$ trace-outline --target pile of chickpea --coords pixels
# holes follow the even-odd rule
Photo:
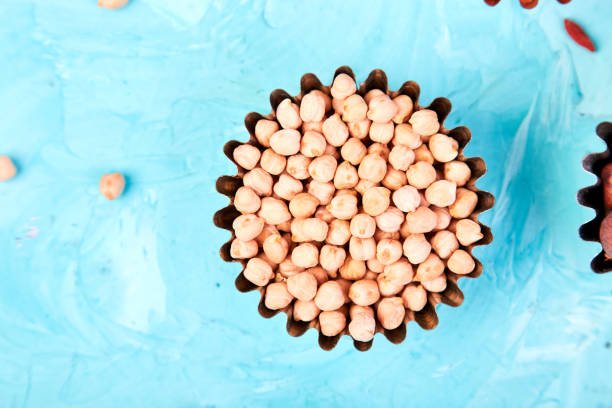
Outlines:
[[[367,342],[373,338],[378,322],[384,329],[391,330],[401,325],[409,311],[418,312],[426,306],[429,292],[443,292],[447,285],[446,269],[458,275],[470,274],[475,268],[475,261],[465,248],[483,238],[480,225],[469,218],[478,203],[478,195],[466,186],[472,174],[467,164],[457,159],[459,147],[456,140],[442,133],[436,112],[426,109],[416,110],[410,97],[402,94],[393,98],[376,88],[361,96],[351,75],[338,74],[329,89],[331,96],[317,89],[305,94],[297,104],[288,97],[278,105],[272,119],[260,119],[254,129],[255,139],[232,150],[234,161],[244,170],[243,185],[235,193],[233,204],[241,214],[233,223],[235,237],[230,246],[231,258],[248,260],[243,273],[247,280],[265,289],[264,306],[274,310],[285,309],[293,303],[293,320],[309,322],[317,319],[320,332],[326,336],[334,336],[346,330],[357,341]]]

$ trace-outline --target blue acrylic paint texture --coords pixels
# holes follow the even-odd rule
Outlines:
[[[595,214],[574,201],[577,190],[596,181],[580,167],[583,155],[606,149],[593,130],[599,121],[612,120],[612,1],[576,0],[566,6],[550,0],[529,11],[510,0],[489,8],[482,0],[390,1],[303,1],[135,0],[118,12],[98,8],[95,0],[3,0],[0,9],[0,153],[12,156],[20,171],[15,179],[0,184],[0,407],[198,407],[279,406],[612,407],[612,274],[595,275],[588,265],[601,246],[579,240],[576,229]],[[420,83],[423,105],[440,95],[454,103],[446,127],[468,126],[474,135],[465,155],[484,157],[489,171],[477,184],[497,197],[496,207],[480,217],[494,232],[495,242],[474,252],[486,268],[481,278],[460,280],[466,299],[461,307],[438,306],[440,325],[429,333],[410,323],[405,342],[395,346],[377,334],[372,350],[360,354],[346,336],[332,352],[320,351],[314,329],[295,339],[286,334],[284,314],[266,321],[257,314],[258,293],[240,294],[233,286],[241,265],[221,262],[218,251],[230,234],[213,226],[212,215],[228,201],[214,190],[216,177],[236,171],[220,150],[229,139],[247,140],[242,118],[250,111],[269,113],[268,93],[278,87],[297,95],[301,74],[312,71],[328,84],[336,67],[347,64],[361,81],[374,67],[386,70],[392,90],[408,79]],[[110,203],[98,191],[99,176],[111,170],[127,174],[126,195]],[[594,55],[572,43],[563,29],[564,17],[584,25],[599,47]]]

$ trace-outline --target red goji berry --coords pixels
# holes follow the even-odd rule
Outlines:
[[[579,45],[587,49],[592,52],[595,52],[595,46],[593,42],[580,25],[569,19],[565,19],[564,22],[565,28],[569,36]]]
[[[486,4],[490,6],[494,6],[498,4],[501,1],[499,0],[484,0]]]
[[[557,0],[558,2],[562,4],[566,4],[570,2],[572,0]]]
[[[523,8],[527,9],[531,9],[537,6],[538,2],[538,0],[520,0],[520,3]]]

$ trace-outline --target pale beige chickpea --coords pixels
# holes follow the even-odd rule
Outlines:
[[[393,233],[399,231],[401,226],[405,219],[404,213],[400,210],[393,206],[389,206],[384,212],[376,216],[375,219],[378,229],[387,232]]]
[[[457,249],[449,258],[447,262],[448,269],[457,274],[462,275],[471,273],[475,268],[475,262],[471,255],[466,251],[461,249]]]
[[[411,115],[413,111],[413,103],[412,99],[408,96],[403,94],[395,97],[393,101],[396,105],[398,109],[397,113],[392,119],[395,124],[400,124],[407,120]]]
[[[344,263],[346,259],[346,251],[341,247],[327,244],[322,247],[320,251],[319,262],[322,268],[327,271],[334,272],[338,270]]]
[[[287,129],[298,129],[302,124],[302,120],[300,116],[300,108],[288,98],[287,98],[278,105],[276,109],[276,118],[282,128]]]
[[[336,310],[332,310],[330,311],[324,311],[320,313],[318,317],[319,319],[320,332],[325,336],[331,337],[335,336],[339,334],[343,331],[346,326],[346,317],[344,313]]]
[[[316,294],[317,290],[317,281],[314,276],[307,272],[301,272],[287,278],[287,288],[290,294],[295,298],[299,300],[306,301],[312,300]]]
[[[449,257],[453,252],[459,248],[459,244],[456,238],[455,234],[449,231],[444,230],[442,231],[438,231],[431,239],[431,244],[434,250],[440,258],[445,259]]]
[[[431,208],[437,216],[437,224],[433,231],[438,231],[446,229],[450,224],[452,218],[448,210],[449,209],[432,206]]]
[[[469,167],[465,162],[457,161],[451,161],[444,164],[444,177],[445,179],[455,183],[458,187],[464,186],[470,180],[471,176],[471,171]]]
[[[376,274],[383,272],[384,266],[376,257],[369,259],[366,262],[367,269],[372,272]]]
[[[427,303],[427,292],[423,286],[417,283],[411,283],[406,285],[402,293],[402,298],[405,308],[409,309],[413,311],[419,311],[423,309]]]
[[[282,173],[285,168],[287,160],[285,157],[277,153],[272,149],[267,149],[262,153],[260,161],[260,165],[264,170],[273,175],[278,175]]]
[[[247,170],[252,170],[257,164],[261,156],[261,152],[255,146],[248,144],[243,144],[236,147],[233,152],[232,155],[236,164]]]
[[[449,206],[449,211],[452,217],[457,218],[467,218],[473,212],[477,205],[478,201],[478,197],[476,193],[470,190],[463,188],[458,188],[456,194],[456,199],[453,204]]]
[[[410,263],[417,265],[423,262],[430,255],[431,251],[431,245],[423,234],[409,234],[405,239],[403,245],[403,253],[406,257]]]
[[[411,149],[416,149],[422,145],[422,141],[420,135],[414,131],[411,125],[402,123],[396,126],[394,130],[394,134],[393,143],[396,146],[405,146]]]
[[[383,272],[377,276],[377,281],[380,293],[383,296],[393,296],[401,292],[404,286],[412,281],[413,277],[413,271],[412,267],[408,261],[404,259],[401,259],[390,265],[385,266]]]
[[[407,213],[414,211],[419,207],[421,199],[418,191],[415,187],[411,186],[403,186],[392,193],[392,198],[393,202],[396,207],[400,210]]]
[[[382,94],[374,97],[369,101],[368,106],[367,118],[374,122],[385,123],[391,121],[398,111],[398,107],[386,94]]]
[[[458,150],[459,146],[456,140],[448,136],[443,134],[438,133],[431,136],[429,142],[428,141],[429,148],[435,160],[444,163],[449,162],[455,159],[458,154]]]
[[[365,102],[369,104],[371,100],[375,97],[382,95],[386,95],[386,93],[379,89],[375,88],[367,92],[364,97]]]
[[[316,132],[322,134],[322,130],[323,120],[316,122],[303,122],[302,127],[302,133],[307,133],[305,132],[311,131]]]
[[[442,260],[435,254],[431,253],[423,262],[419,264],[416,271],[415,280],[421,282],[431,280],[443,274],[444,272],[445,266]]]
[[[358,200],[356,196],[345,194],[339,195],[337,194],[326,207],[329,212],[331,212],[334,217],[341,220],[350,220],[353,216],[357,214],[358,210],[357,206]]]
[[[339,115],[343,115],[344,111],[344,99],[334,98],[332,100],[332,107],[334,112]]]
[[[353,165],[357,165],[360,163],[367,153],[367,149],[363,143],[358,138],[350,137],[342,147],[340,153],[342,158],[346,161]]]
[[[352,283],[349,292],[349,297],[352,302],[357,305],[363,306],[367,306],[371,305],[375,303],[379,300],[380,296],[378,285],[376,281],[372,279],[362,279]]]
[[[447,277],[443,274],[431,280],[421,282],[422,285],[427,291],[435,293],[443,292],[447,286]]]
[[[271,175],[260,167],[255,168],[244,174],[243,178],[243,182],[244,186],[249,187],[259,196],[268,196],[272,194],[273,179]]]
[[[344,303],[346,304],[350,303],[350,299],[348,296],[350,288],[352,282],[353,281],[342,278],[338,278],[340,279],[336,279],[336,280],[340,285],[342,289],[344,298]]]
[[[308,168],[311,162],[311,158],[309,158],[301,154],[297,154],[292,156],[288,157],[287,161],[286,170],[289,175],[298,180],[302,180],[306,179],[310,177],[308,170]]]
[[[325,282],[319,286],[317,293],[315,296],[314,300],[318,308],[323,311],[331,311],[340,308],[345,303],[343,287],[335,280]]]
[[[298,130],[292,129],[281,129],[272,135],[270,141],[270,145],[273,150],[277,153],[284,156],[290,156],[295,154],[299,152],[300,148],[301,135]]]
[[[363,139],[368,136],[370,127],[372,122],[368,118],[360,121],[354,122],[349,122],[348,127],[350,136],[357,139]]]
[[[337,168],[333,179],[334,187],[337,189],[347,189],[355,187],[359,181],[359,178],[357,170],[351,163],[345,161],[340,164]]]
[[[354,236],[350,238],[349,245],[349,252],[352,258],[357,260],[366,261],[375,257],[376,257],[376,241],[372,238],[359,238]]]
[[[321,90],[316,89],[309,92],[312,94],[318,95],[323,98],[325,105],[325,112],[331,111],[332,107],[332,100],[331,96],[326,93],[321,91]]]
[[[317,209],[319,205],[319,200],[314,196],[308,193],[298,193],[290,200],[289,205],[289,210],[294,217],[299,218],[305,218],[309,217],[314,214]]]
[[[276,195],[286,200],[291,200],[296,194],[300,193],[303,189],[302,183],[291,176],[287,174],[281,174],[277,182],[273,185],[273,190]]]
[[[402,256],[403,252],[402,245],[399,241],[395,240],[388,239],[384,239],[379,241],[376,247],[376,257],[384,266],[389,265],[394,263],[399,260]]]
[[[247,259],[256,256],[259,250],[257,242],[255,240],[247,241],[243,241],[237,238],[232,241],[230,248],[230,256],[234,259]]]
[[[365,274],[362,280],[365,279],[376,280],[376,278],[378,275],[378,273],[372,271],[367,269]],[[366,262],[366,267],[367,265],[367,260]],[[374,257],[373,259],[375,259]]]
[[[301,118],[303,122],[317,122],[322,121],[325,115],[326,109],[326,103],[325,99],[323,95],[320,91],[316,92],[312,91],[305,95],[304,95],[300,103],[299,112]]]
[[[395,145],[391,150],[388,158],[389,162],[394,169],[402,171],[406,171],[410,165],[414,163],[415,155],[412,149],[407,146],[403,145]]]
[[[264,228],[263,228],[261,233],[257,236],[255,240],[257,241],[258,245],[263,246],[264,241],[270,236],[280,234],[279,231],[276,226],[271,225],[267,224],[264,224]]]
[[[395,191],[401,188],[407,184],[407,177],[405,172],[395,169],[391,166],[387,166],[387,171],[382,181],[382,185],[393,191]]]
[[[258,211],[260,207],[261,201],[259,197],[254,190],[249,187],[243,186],[236,191],[234,198],[233,204],[236,209],[243,214],[247,214],[254,213]]]
[[[320,311],[313,300],[308,301],[296,300],[293,307],[293,319],[296,321],[300,321],[309,322],[315,319],[319,315]]]
[[[433,231],[433,230],[437,224],[437,218],[435,213],[430,209],[426,207],[421,206],[414,211],[406,214],[406,231],[413,234],[426,233]]]
[[[361,179],[355,187],[355,191],[357,191],[362,197],[368,189],[374,187],[379,187],[378,183],[375,183],[371,181]]]
[[[327,208],[327,207],[323,205],[319,207],[315,213],[315,218],[317,218],[327,223],[329,223],[335,219],[335,217]]]
[[[340,158],[340,154],[337,148],[334,146],[328,144],[323,154],[332,156],[337,162]]]
[[[264,260],[260,258],[251,258],[247,263],[245,268],[243,272],[244,277],[248,280],[254,284],[258,286],[266,286],[269,282],[274,276],[274,273],[271,266]]]
[[[305,156],[310,158],[315,157],[321,156],[324,152],[327,145],[325,138],[322,134],[314,131],[306,131],[303,135],[301,141],[300,152]]]
[[[291,215],[289,211],[285,202],[281,200],[274,198],[270,197],[266,197],[261,200],[261,207],[257,215],[262,218],[267,224],[274,225],[278,225],[286,222],[291,219]]]
[[[358,174],[361,179],[365,179],[377,183],[382,181],[386,173],[387,167],[386,160],[374,153],[375,154],[369,154],[364,157],[359,165],[358,170]]]
[[[386,144],[390,142],[393,138],[394,134],[394,126],[393,122],[379,123],[381,122],[373,122],[370,127],[369,134],[371,140],[375,142]]]
[[[433,205],[439,207],[446,207],[451,205],[455,201],[457,188],[454,183],[446,180],[438,180],[429,185],[425,191],[425,197],[428,202]]]
[[[415,131],[421,135],[432,135],[438,132],[440,128],[436,112],[431,110],[426,109],[422,109],[413,113],[410,118],[409,121]]]
[[[322,155],[322,156],[314,158],[308,167],[308,171],[310,175],[314,180],[322,182],[328,182],[332,180],[336,171],[337,166],[337,162],[335,158],[330,155]]]
[[[323,134],[327,141],[327,143],[333,146],[338,147],[342,146],[347,140],[349,135],[349,131],[347,125],[343,122],[338,113],[337,113],[327,118],[323,123],[322,130]]]
[[[390,232],[383,231],[377,228],[375,233],[374,235],[374,239],[378,242],[384,239],[399,240],[401,236],[399,232],[400,231]]]
[[[456,236],[459,242],[464,246],[468,246],[478,241],[483,238],[480,225],[472,220],[468,219],[461,219],[456,222],[455,226],[455,230]]]
[[[371,307],[355,305],[352,305],[350,309],[350,316],[351,320],[348,326],[348,331],[350,335],[355,341],[366,342],[372,340],[375,334],[376,324],[373,311]]]
[[[266,288],[264,302],[265,306],[269,309],[274,310],[278,310],[282,309],[286,307],[290,304],[294,297],[289,293],[286,282],[275,282],[269,284]]]
[[[357,89],[355,81],[352,77],[344,73],[341,73],[334,78],[330,91],[332,97],[342,99],[346,98],[355,93]]]
[[[387,297],[382,299],[377,306],[377,314],[378,320],[383,328],[387,330],[392,330],[398,327],[403,323],[405,315],[405,310],[402,298],[395,296],[397,297]]]
[[[357,94],[353,94],[344,99],[343,105],[343,109],[342,120],[346,122],[353,122],[360,121],[366,119],[368,107],[366,103],[361,96]]]
[[[346,259],[343,265],[339,269],[340,276],[345,279],[350,280],[357,280],[362,279],[366,272],[365,262],[362,260],[353,259],[349,254]]]
[[[382,158],[383,160],[387,161],[389,156],[390,150],[386,144],[384,144],[376,142],[377,143],[373,143],[369,146],[367,150],[367,154],[376,154]]]
[[[287,256],[289,248],[289,243],[279,234],[274,234],[268,236],[263,242],[262,248],[266,256],[273,262],[279,264],[285,260]]]
[[[351,219],[350,224],[350,230],[352,235],[359,238],[370,238],[373,236],[376,229],[376,223],[375,219],[371,216],[367,214],[358,214]]]
[[[322,182],[313,180],[308,184],[307,189],[308,193],[317,198],[321,205],[327,205],[331,200],[336,190],[332,182]]]
[[[418,189],[425,189],[435,181],[437,176],[435,168],[430,164],[426,162],[422,161],[418,161],[410,166],[406,172],[408,183],[414,187]]]
[[[303,271],[305,269],[296,265],[291,261],[291,257],[288,257],[278,265],[278,273],[283,277],[287,278]]]
[[[126,6],[129,1],[130,0],[98,0],[98,6],[100,7],[114,10],[122,8],[122,7]]]
[[[0,158],[0,181],[6,181],[11,179],[17,175],[17,169],[14,164],[12,160],[8,156],[2,155]],[[115,194],[109,190],[109,195],[103,194],[107,198],[115,196]],[[102,182],[100,186],[102,188]],[[118,197],[121,193],[116,196]]]
[[[415,162],[425,162],[433,165],[435,161],[432,154],[431,153],[428,148],[427,145],[423,144],[422,145],[415,149],[414,150],[415,158]]]
[[[277,132],[280,128],[279,124],[276,121],[264,119],[260,119],[256,124],[254,132],[256,138],[260,144],[264,147],[270,147],[270,140],[272,135]]]
[[[307,272],[314,276],[317,281],[317,284],[320,285],[329,280],[328,272],[321,267],[319,266],[315,266],[317,267],[310,268],[305,271]]]
[[[328,224],[323,220],[316,218],[309,218],[305,219],[292,219],[290,228],[291,234],[291,239],[293,242],[322,241],[327,237],[328,231]]]
[[[112,173],[110,174],[106,174],[101,177],[99,184],[99,189],[102,195],[109,200],[113,200],[119,197],[123,192],[126,184],[124,176],[120,173]],[[3,182],[13,177],[16,173],[16,169],[10,159],[4,161],[0,156],[0,170]]]
[[[362,198],[362,203],[364,212],[371,216],[377,216],[383,213],[388,209],[390,202],[390,197],[391,193],[390,190],[384,187],[371,187],[364,192]]]
[[[232,227],[237,238],[243,241],[249,241],[254,239],[262,232],[264,225],[264,220],[254,214],[239,215],[233,222]]]
[[[351,236],[349,222],[345,220],[336,219],[330,222],[327,237],[326,242],[333,245],[343,246],[348,242]]]

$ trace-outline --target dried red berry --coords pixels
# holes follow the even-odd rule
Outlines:
[[[573,21],[565,18],[564,22],[566,30],[568,34],[576,43],[592,52],[596,51],[594,44],[590,38],[582,28],[582,27]]]
[[[608,258],[612,258],[612,213],[606,216],[601,222],[599,235],[602,246],[605,253]]]
[[[498,4],[501,0],[484,0],[486,4],[490,6],[494,6]]]
[[[559,3],[564,4],[570,3],[571,0],[557,0]]]
[[[523,8],[527,9],[531,9],[537,6],[538,2],[538,0],[520,0],[520,3]]]

